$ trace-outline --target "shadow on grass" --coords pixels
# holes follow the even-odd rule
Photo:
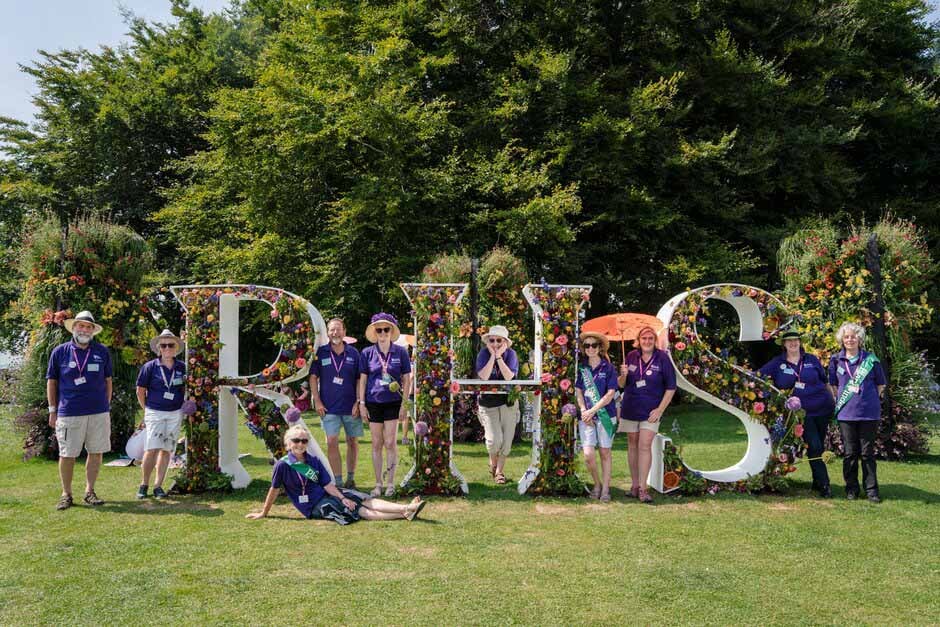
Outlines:
[[[217,517],[222,516],[226,513],[222,508],[187,497],[172,497],[164,501],[155,501],[151,500],[143,501],[119,501],[109,500],[100,509],[103,513],[114,514],[155,515],[159,516],[172,515],[188,515],[198,517]]]

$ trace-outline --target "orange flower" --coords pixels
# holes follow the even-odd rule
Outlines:
[[[676,488],[679,484],[680,479],[678,474],[672,471],[669,471],[664,474],[663,479],[663,483],[664,489],[669,490]]]

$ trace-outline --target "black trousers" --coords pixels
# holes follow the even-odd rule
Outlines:
[[[858,467],[861,460],[863,484],[867,494],[877,494],[879,489],[877,479],[875,452],[875,440],[878,432],[879,420],[866,420],[864,421],[839,421],[840,429],[844,448],[843,471],[846,493],[859,494]]]
[[[810,465],[814,488],[821,491],[830,486],[830,482],[825,462],[818,458],[824,453],[824,444],[830,422],[832,416],[821,416],[813,417],[807,416],[804,420],[804,429],[803,438],[807,445],[807,456],[811,458]]]

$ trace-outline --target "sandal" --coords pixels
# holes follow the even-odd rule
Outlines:
[[[628,498],[639,498],[639,492],[640,490],[638,486],[633,486],[627,494]]]
[[[73,505],[73,499],[72,495],[68,494],[62,494],[56,506],[56,510],[63,510],[67,509]]]
[[[506,484],[508,480],[502,472],[496,472],[495,477],[494,475],[495,483],[498,485],[502,485]]]
[[[596,500],[600,498],[600,486],[595,485],[591,491],[590,492],[590,498]]]
[[[396,489],[394,485],[389,485],[385,491],[385,496],[388,497],[393,497],[395,494]]]
[[[606,503],[610,502],[611,498],[609,493],[610,492],[606,491],[599,496],[599,500]]]
[[[383,490],[383,486],[380,484],[376,484],[376,485],[373,489],[370,494],[371,497],[378,497],[382,495]]]
[[[639,497],[640,502],[648,504],[652,504],[654,502],[652,497],[647,490],[640,489],[638,499]]]
[[[412,506],[410,510],[406,511],[405,518],[410,521],[415,520],[420,512],[425,506],[427,502],[422,500]]]
[[[94,490],[87,491],[83,499],[84,502],[89,505],[94,507],[99,506],[104,504],[105,502],[97,496]]]

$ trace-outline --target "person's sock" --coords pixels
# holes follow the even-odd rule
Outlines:
[[[344,484],[343,483],[342,477],[341,475],[336,477],[334,482],[337,488],[342,488]]]
[[[354,473],[348,473],[347,472],[345,484],[350,484],[354,483]]]

